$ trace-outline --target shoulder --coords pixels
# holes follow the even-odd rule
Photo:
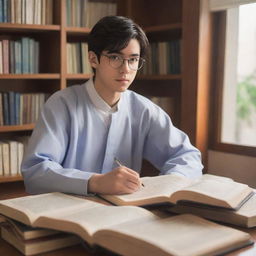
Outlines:
[[[159,106],[154,103],[148,98],[130,90],[127,90],[125,93],[125,99],[130,107],[130,111],[132,111],[138,113],[143,113],[148,115],[149,116],[156,116],[160,114],[163,114],[164,112]]]
[[[80,100],[78,100],[82,97],[85,98],[86,96],[85,89],[85,85],[83,84],[79,85],[77,85],[71,86],[62,90],[56,92],[50,96],[46,103],[46,105],[50,106],[63,105],[73,106],[77,104]]]
[[[146,108],[158,107],[157,105],[153,103],[150,99],[135,92],[130,90],[127,90],[124,94],[125,98],[128,102],[129,103],[133,106],[134,106],[145,109]]]

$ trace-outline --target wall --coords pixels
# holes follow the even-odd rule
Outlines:
[[[254,188],[256,188],[256,157],[252,157],[220,152],[211,150],[208,150],[208,170],[207,172],[212,174],[230,177],[239,182],[245,183]]]

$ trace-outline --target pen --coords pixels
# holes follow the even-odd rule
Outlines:
[[[120,160],[115,157],[114,160],[119,167],[123,166],[123,165],[120,161]],[[140,184],[144,187],[145,187],[143,183]]]

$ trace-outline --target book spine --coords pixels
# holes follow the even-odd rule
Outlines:
[[[4,125],[10,125],[9,109],[9,103],[8,94],[9,93],[5,92],[3,94],[3,105],[4,121]]]
[[[12,91],[11,90],[8,94],[9,98],[9,124],[11,125],[15,125],[15,93]]]

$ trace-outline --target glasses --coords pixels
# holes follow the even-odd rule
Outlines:
[[[145,62],[146,61],[142,58],[137,56],[129,58],[124,58],[118,55],[111,55],[101,54],[109,59],[109,64],[112,68],[117,69],[121,67],[124,63],[126,60],[128,63],[128,65],[131,70],[136,71],[142,68]]]

